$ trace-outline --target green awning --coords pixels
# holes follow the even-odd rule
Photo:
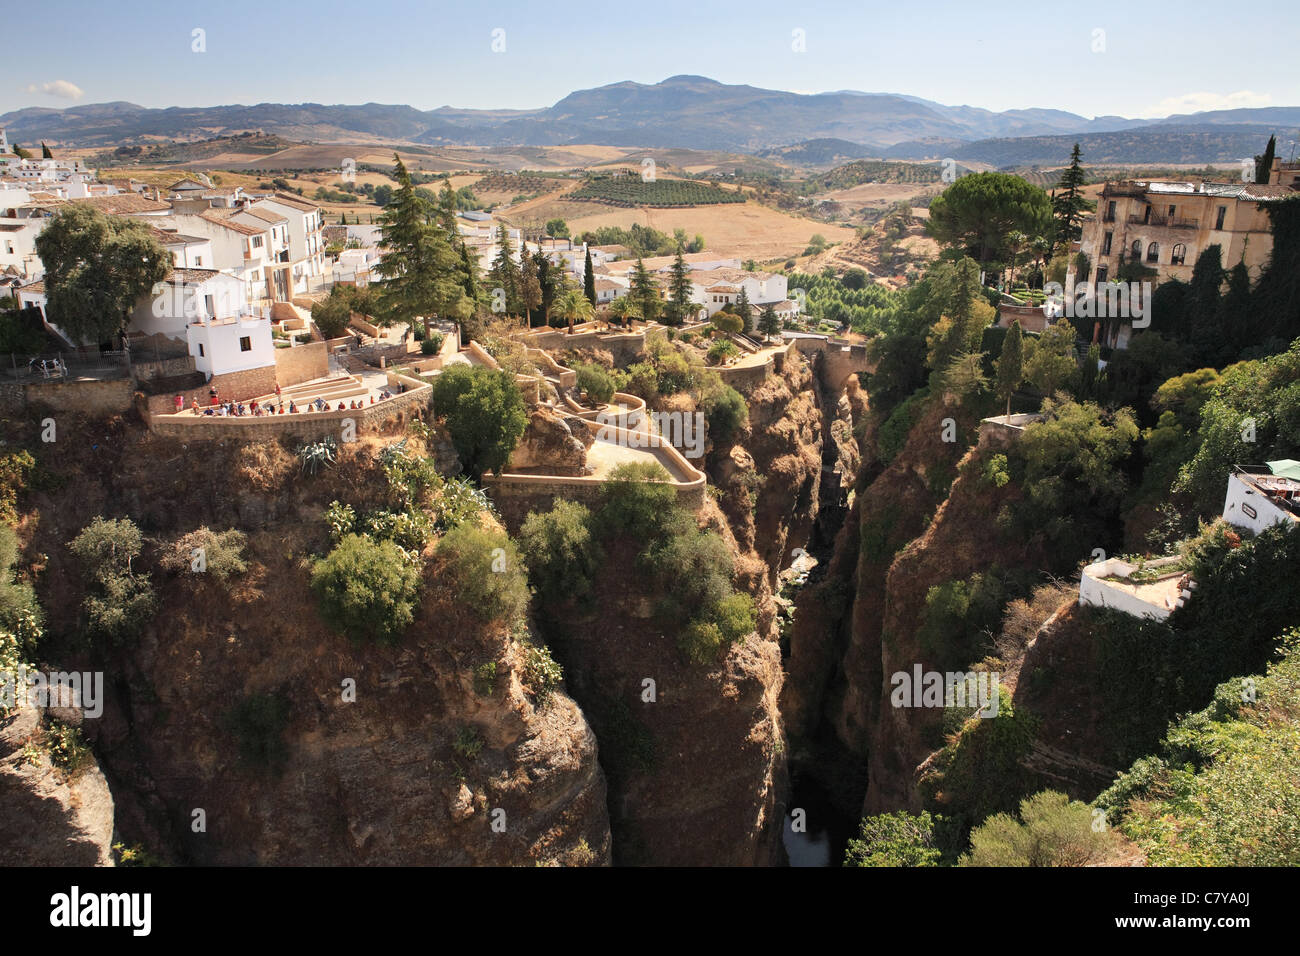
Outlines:
[[[1283,459],[1279,460],[1266,462],[1273,475],[1300,481],[1300,461],[1292,459]]]

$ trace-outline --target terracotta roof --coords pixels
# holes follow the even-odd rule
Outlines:
[[[165,281],[172,284],[187,285],[198,285],[220,274],[217,270],[203,269],[173,269]]]
[[[278,192],[264,201],[272,201],[308,212],[312,212],[322,208],[318,205],[306,200],[302,197],[288,195],[284,193]]]
[[[255,206],[250,206],[237,212],[251,216],[269,223],[277,224],[283,222],[287,222],[287,218],[281,214],[258,208]]]
[[[45,290],[44,280],[42,279],[29,284],[29,285],[19,287],[18,291],[21,292],[36,293],[43,294]]]
[[[111,215],[124,215],[149,212],[162,212],[170,209],[169,204],[149,199],[133,193],[69,200],[73,202],[89,205]]]
[[[202,219],[248,236],[261,235],[268,230],[264,227],[256,227],[250,224],[235,222],[220,213],[224,211],[210,208],[198,214]]]
[[[210,241],[203,237],[196,237],[179,233],[175,231],[151,228],[151,232],[156,240],[167,246],[200,243]]]

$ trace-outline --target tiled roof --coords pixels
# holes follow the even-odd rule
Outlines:
[[[1296,192],[1288,186],[1266,184],[1180,181],[1135,181],[1131,182],[1131,186],[1156,195],[1173,195],[1206,196],[1247,201],[1267,201],[1292,195]]]
[[[174,269],[168,276],[165,281],[173,284],[186,285],[198,285],[220,274],[217,270],[203,269]]]
[[[19,288],[18,291],[36,294],[45,294],[45,289],[44,280],[42,279]]]
[[[277,192],[266,200],[289,206],[307,212],[311,212],[321,209],[319,205],[306,200],[302,197],[289,195],[281,192]]]
[[[109,196],[93,197],[71,200],[71,202],[80,203],[92,206],[109,215],[124,215],[151,212],[162,212],[170,209],[169,204],[149,199],[134,193],[128,193]]]
[[[150,228],[154,238],[164,245],[171,246],[207,242],[206,238],[187,235],[175,231]]]
[[[277,224],[283,222],[287,222],[287,218],[281,214],[275,213],[255,206],[251,206],[239,211],[240,213],[252,216],[269,223]]]
[[[262,235],[267,231],[265,227],[256,227],[250,224],[235,222],[223,215],[221,210],[209,209],[199,213],[200,217],[212,223],[249,236]]]

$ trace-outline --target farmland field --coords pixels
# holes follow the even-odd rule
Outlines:
[[[660,179],[645,181],[639,176],[623,176],[616,178],[594,177],[566,196],[571,200],[594,202],[627,207],[643,206],[660,207],[677,207],[744,202],[744,196],[738,192],[687,180]]]

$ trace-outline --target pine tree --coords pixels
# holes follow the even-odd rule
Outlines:
[[[531,328],[534,311],[540,308],[543,300],[541,283],[539,277],[538,266],[534,257],[524,255],[521,262],[520,273],[520,302],[528,318],[528,324]]]
[[[1276,145],[1276,137],[1271,135],[1263,155],[1255,157],[1255,184],[1268,184],[1275,155]]]
[[[437,211],[437,217],[440,224],[451,238],[457,235],[456,223],[457,201],[451,187],[450,180],[444,180],[442,189],[439,195]]]
[[[54,159],[53,154],[43,140],[41,144],[42,152],[42,159]]]
[[[457,315],[465,310],[466,298],[460,280],[460,261],[443,231],[429,222],[428,205],[415,191],[409,173],[395,153],[395,176],[399,184],[391,201],[380,218],[382,243],[386,251],[376,270],[381,277],[379,293],[379,315],[387,324],[401,322],[411,325],[422,318],[427,337],[432,315]]]
[[[1072,150],[1070,164],[1063,172],[1052,200],[1053,214],[1055,218],[1055,244],[1063,244],[1068,248],[1069,243],[1079,239],[1082,234],[1081,222],[1084,214],[1092,205],[1081,192],[1086,178],[1081,166],[1081,153],[1079,144],[1075,143]]]
[[[642,318],[648,322],[654,320],[660,313],[662,304],[658,292],[658,288],[649,272],[644,265],[642,258],[638,257],[636,267],[633,272],[631,285],[628,295],[636,306]]]
[[[769,304],[764,307],[761,313],[759,323],[759,329],[765,336],[772,337],[777,336],[781,331],[782,326],[781,321],[773,306]]]
[[[595,287],[595,279],[592,261],[589,248],[585,253],[584,276],[584,294],[593,307],[597,304],[597,299]]]
[[[521,273],[515,262],[507,227],[503,222],[497,225],[498,237],[497,252],[488,273],[488,279],[495,308],[498,302],[502,311],[508,314],[518,314],[520,310]]]
[[[742,321],[742,329],[745,334],[750,334],[753,330],[753,309],[747,294],[745,286],[742,283],[735,311],[740,317]]]
[[[692,285],[680,246],[672,269],[670,283],[670,304],[667,311],[668,325],[681,325],[696,306],[692,300]]]

